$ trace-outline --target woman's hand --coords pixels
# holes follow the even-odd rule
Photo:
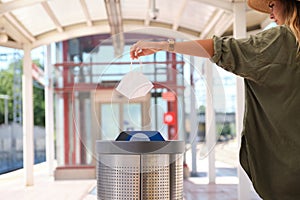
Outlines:
[[[143,40],[139,41],[133,45],[132,46],[130,49],[130,55],[131,59],[137,59],[141,56],[145,56],[153,54],[161,50],[163,50],[166,48],[167,44],[167,42],[152,42],[142,41]]]

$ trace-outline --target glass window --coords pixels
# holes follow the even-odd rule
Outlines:
[[[120,131],[119,122],[120,117],[120,113],[119,104],[101,104],[101,122],[100,127],[101,125],[101,131],[102,139],[105,140],[115,140],[115,139],[118,135]]]
[[[142,117],[141,104],[139,103],[133,103],[131,104],[124,104],[123,111],[123,130],[143,130],[142,123]]]

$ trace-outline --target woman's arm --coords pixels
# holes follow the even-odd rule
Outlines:
[[[210,58],[214,55],[214,43],[212,39],[207,39],[205,40],[186,41],[184,42],[176,42],[174,45],[174,50],[171,52],[177,53],[194,56]],[[134,44],[131,48],[130,53],[130,55],[132,59],[136,59],[142,56],[150,55],[156,52],[161,51],[168,51],[169,47],[169,43],[166,41],[157,42],[145,41],[138,41],[138,42]]]

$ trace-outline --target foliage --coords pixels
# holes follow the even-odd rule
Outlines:
[[[0,70],[0,94],[4,95],[8,95],[10,98],[8,101],[8,118],[9,122],[13,121],[13,88],[14,70],[14,66],[19,67],[17,68],[22,69],[22,60],[15,60],[17,61],[11,63],[8,68],[4,70]],[[34,118],[34,125],[43,126],[45,126],[45,111],[44,92],[44,88],[37,83],[38,82],[33,81],[33,96]],[[0,124],[4,123],[4,114],[5,110],[4,105],[4,100],[0,98]],[[37,60],[32,61],[37,64],[39,67],[39,61]]]
[[[199,113],[205,113],[206,109],[207,108],[203,105],[201,105],[198,110]]]
[[[12,98],[13,94],[13,75],[12,70],[8,70],[1,70],[0,73],[0,94],[4,95],[8,95],[11,98]],[[4,119],[5,107],[4,99],[0,99],[0,124],[4,123]],[[13,103],[12,99],[8,100],[8,117],[9,121],[12,121],[13,117]]]
[[[44,88],[37,83],[34,83],[33,94],[34,102],[33,100],[34,112],[34,125],[43,126],[44,128],[45,124],[45,109],[44,92]]]

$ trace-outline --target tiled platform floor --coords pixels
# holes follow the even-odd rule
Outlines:
[[[236,200],[238,199],[237,188],[237,184],[211,184],[201,183],[204,181],[199,178],[190,178],[184,181],[184,200]],[[96,192],[95,188],[83,199],[86,200],[97,200]],[[251,191],[249,195],[250,196],[250,200],[261,200],[254,191]]]
[[[0,199],[7,200],[14,200],[18,199],[23,200],[92,200],[97,200],[96,189],[96,180],[76,180],[54,181],[53,177],[49,177],[47,173],[47,167],[45,163],[42,163],[34,166],[34,186],[29,187],[25,187],[24,184],[23,170],[19,170],[6,174],[0,176]],[[216,184],[208,184],[206,170],[207,172],[207,161],[205,157],[205,147],[201,146],[198,147],[198,154],[201,159],[198,159],[197,164],[198,177],[191,177],[184,180],[184,200],[237,200],[237,187],[236,166],[237,162],[236,143],[226,143],[216,145],[216,157],[217,175]],[[251,188],[250,200],[261,200]],[[187,152],[187,160],[190,160],[189,154],[191,153]]]
[[[97,198],[95,190],[96,184],[96,180],[77,180],[55,181],[46,174],[46,167],[44,163],[35,166],[34,186],[28,187],[24,187],[23,176],[23,170],[19,170],[11,173],[5,174],[0,176],[0,189],[1,199],[10,200],[14,200],[18,199],[23,200],[65,200],[96,200]],[[184,180],[184,200],[237,200],[237,185],[235,180],[229,177],[218,178],[220,183],[216,184],[207,184],[206,178],[200,177],[191,177]],[[254,191],[251,191],[251,200],[261,200]],[[228,182],[234,182],[231,184]]]
[[[34,165],[34,185],[29,187],[24,187],[24,179],[23,170],[19,170],[6,174],[0,175],[0,199],[3,200],[67,200],[81,200],[85,198],[90,191],[95,185],[96,180],[82,180],[78,181],[76,180],[58,181],[54,181],[53,177],[50,177],[47,173],[47,169],[45,163]]]
[[[221,183],[217,184],[209,184],[203,183],[202,179],[196,178],[191,178],[189,179],[184,181],[184,200],[237,200],[238,198],[238,191],[237,193],[238,185],[236,184]],[[250,195],[249,193],[250,200],[261,200],[254,190],[251,187],[250,191]]]

